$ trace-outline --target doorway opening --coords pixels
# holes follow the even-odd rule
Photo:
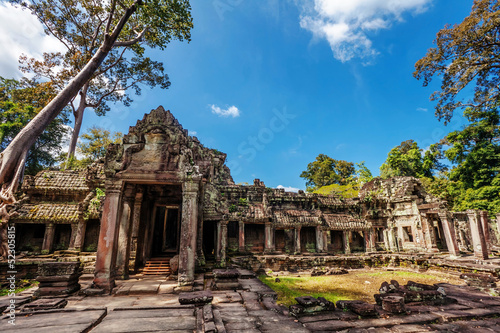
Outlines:
[[[174,255],[178,253],[179,245],[180,215],[178,206],[156,206],[154,224],[152,251],[152,256],[157,257]]]
[[[215,254],[216,248],[216,221],[204,221],[203,226],[203,250],[205,257],[206,261],[214,261],[216,253]]]

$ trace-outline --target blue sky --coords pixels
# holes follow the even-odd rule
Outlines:
[[[437,32],[446,24],[460,23],[470,12],[472,1],[458,0],[273,0],[267,1],[245,0],[195,0],[191,2],[194,21],[191,43],[173,41],[164,51],[156,50],[148,51],[152,58],[163,61],[173,85],[167,90],[144,89],[142,96],[137,97],[130,108],[116,104],[106,117],[97,117],[89,108],[84,119],[83,130],[95,124],[116,131],[124,132],[146,113],[160,105],[171,111],[184,127],[197,136],[204,145],[228,153],[227,163],[236,182],[250,182],[259,177],[269,187],[281,186],[305,189],[305,181],[298,176],[319,153],[326,154],[333,158],[356,162],[364,161],[374,175],[378,175],[380,166],[385,160],[390,149],[407,139],[414,139],[424,148],[440,139],[447,133],[464,125],[463,120],[458,114],[447,127],[434,117],[434,105],[429,99],[430,93],[439,87],[439,81],[426,88],[412,76],[415,62],[426,54]],[[4,49],[4,59],[0,66],[0,75],[6,77],[17,76],[12,61],[4,63],[19,51],[35,54],[44,48],[57,47],[42,38],[26,40],[5,23],[13,39],[4,42],[16,46]],[[6,14],[9,9],[4,6],[0,8],[0,23]]]

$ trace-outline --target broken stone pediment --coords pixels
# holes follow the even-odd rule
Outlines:
[[[161,106],[144,116],[142,120],[137,121],[136,125],[130,127],[129,133],[124,136],[122,144],[115,144],[108,147],[105,164],[106,176],[113,177],[118,173],[144,174],[169,173],[180,181],[187,178],[205,178],[217,183],[225,181],[232,182],[232,178],[224,164],[227,155],[215,150],[204,147],[197,138],[188,135],[188,131],[183,128],[171,113]]]

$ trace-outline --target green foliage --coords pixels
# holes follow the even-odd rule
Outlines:
[[[343,198],[353,198],[358,197],[359,189],[356,183],[350,183],[345,185],[333,184],[321,187],[318,189],[312,192],[324,195],[335,195],[339,196]]]
[[[434,76],[441,77],[441,89],[431,94],[431,100],[437,101],[435,114],[439,119],[443,118],[448,122],[457,108],[464,109],[471,106],[477,111],[495,108],[500,97],[500,87],[498,83],[500,60],[500,38],[498,32],[500,28],[500,3],[496,0],[475,0],[470,15],[459,24],[452,26],[448,25],[437,33],[435,43],[436,47],[430,48],[425,56],[416,63],[413,75],[418,79],[423,79],[423,85],[426,86],[430,83]],[[465,101],[456,100],[463,96],[468,98],[471,94],[473,91],[473,98]],[[462,93],[465,87],[474,88]]]
[[[373,179],[371,171],[366,167],[364,161],[355,164],[351,162],[333,160],[328,156],[320,154],[314,162],[309,163],[307,171],[302,172],[301,177],[308,179],[307,186],[307,191],[325,195],[336,195],[345,198],[353,198],[358,196],[359,190],[365,183]],[[316,185],[328,183],[325,185]]]
[[[163,63],[144,56],[145,47],[164,49],[173,40],[190,41],[192,26],[191,8],[188,0],[106,1],[82,0],[10,0],[10,2],[29,9],[44,25],[46,33],[55,37],[67,47],[66,52],[52,52],[43,54],[43,60],[22,56],[20,59],[22,71],[29,73],[34,73],[36,78],[43,78],[49,80],[60,90],[67,85],[74,76],[83,69],[104,42],[107,35],[111,33],[125,13],[135,3],[139,6],[126,22],[116,42],[98,70],[87,84],[78,92],[85,106],[93,107],[97,115],[103,115],[110,110],[108,103],[121,102],[128,107],[132,101],[128,92],[132,90],[137,95],[141,95],[141,86],[168,88],[170,84],[169,77],[164,71]]]
[[[389,153],[387,159],[380,168],[380,176],[383,178],[388,178],[398,176],[427,177],[433,177],[433,170],[443,170],[444,166],[438,161],[441,156],[440,145],[433,145],[422,155],[423,151],[414,140],[408,140],[403,142],[398,146],[394,147]]]
[[[33,80],[23,79],[20,81],[0,77],[0,151],[3,151],[27,123],[36,116],[43,106],[51,100],[55,94],[55,89],[51,83],[39,83]],[[64,125],[68,123],[67,110],[55,118],[33,145],[28,154],[25,166],[25,173],[33,175],[40,171],[53,165],[57,162],[56,157],[59,153],[61,149],[65,135],[68,134],[68,128]]]
[[[229,212],[232,213],[237,211],[237,209],[236,205],[232,204],[229,206]]]
[[[374,178],[371,172],[365,165],[365,161],[363,161],[359,163],[356,163],[357,169],[356,173],[359,186],[361,186],[370,181]]]
[[[15,280],[16,289],[15,287],[15,293],[17,294],[30,288],[37,286],[39,282],[33,279],[34,280],[25,279]],[[0,296],[5,296],[9,295],[10,291],[10,287],[8,284],[7,287],[3,288],[0,289]]]
[[[90,214],[91,211],[94,211],[99,209],[101,205],[101,201],[104,196],[105,198],[105,191],[99,188],[96,188],[95,191],[96,194],[95,197],[90,200],[88,209],[87,210],[85,218],[88,218]]]
[[[93,244],[90,244],[84,248],[84,252],[96,252],[97,250],[97,244],[95,243],[91,243]]]
[[[448,148],[444,151],[444,155],[453,165],[450,171],[432,179],[423,179],[424,184],[430,193],[447,200],[449,205],[453,210],[458,211],[469,209],[476,209],[485,210],[492,214],[500,213],[500,116],[498,110],[483,111],[479,112],[472,108],[468,108],[463,114],[471,123],[461,130],[452,132],[443,140],[443,147]]]
[[[112,143],[117,144],[121,143],[122,139],[122,133],[118,132],[111,133],[107,130],[96,126],[92,126],[94,127],[89,128],[87,132],[81,135],[81,140],[77,147],[77,151],[84,156],[84,158],[91,161],[95,161],[105,157],[107,147]]]
[[[246,206],[244,207],[248,206],[248,202],[247,198],[239,198],[238,201],[238,205],[241,206]]]
[[[316,158],[316,160],[308,164],[307,169],[301,173],[300,177],[306,179],[307,190],[311,192],[321,187],[333,184],[344,185],[350,183],[355,175],[356,170],[353,163],[342,160],[336,160],[324,154],[319,154]]]

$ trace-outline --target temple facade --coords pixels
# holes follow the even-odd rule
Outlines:
[[[487,213],[478,211],[451,212],[446,209],[446,203],[428,194],[418,179],[410,177],[397,177],[384,180],[377,178],[363,186],[358,198],[351,199],[300,192],[292,193],[266,187],[258,178],[252,185],[235,185],[225,164],[226,154],[205,147],[182,127],[170,112],[160,107],[144,116],[123,138],[123,143],[109,146],[103,166],[95,165],[86,171],[47,171],[26,179],[22,189],[26,193],[14,222],[21,228],[36,224],[37,241],[44,251],[51,251],[63,236],[69,249],[84,250],[98,237],[94,285],[109,291],[113,288],[115,279],[127,279],[130,274],[138,272],[152,258],[178,256],[178,282],[180,287],[193,285],[196,268],[210,259],[223,268],[229,255],[254,253],[265,254],[338,255],[381,252],[445,252],[455,257],[470,251],[479,259],[488,259],[488,250],[498,244],[498,223],[489,219]],[[96,188],[104,188],[105,197],[96,207]]]

